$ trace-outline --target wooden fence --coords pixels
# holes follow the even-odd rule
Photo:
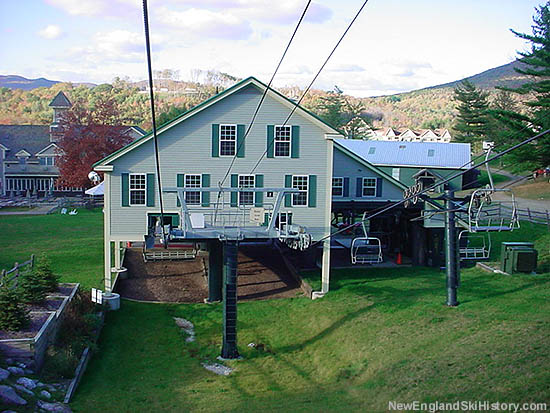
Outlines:
[[[2,270],[0,277],[0,287],[4,285],[4,284],[9,285],[11,284],[10,288],[16,288],[18,283],[18,279],[22,271],[21,270],[22,268],[27,267],[25,271],[34,267],[35,257],[33,253],[29,260],[22,263],[15,263],[13,268],[9,270]]]

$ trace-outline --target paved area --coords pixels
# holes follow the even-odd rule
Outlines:
[[[57,208],[57,205],[42,205],[28,210],[10,211],[4,211],[0,208],[0,215],[44,215],[48,214],[53,210]]]
[[[540,212],[550,211],[550,200],[535,200],[517,197],[515,197],[519,209],[528,209]],[[492,172],[498,173],[509,177],[511,181],[501,183],[496,185],[497,188],[509,188],[526,183],[528,177],[515,175],[504,170],[491,168]],[[506,201],[511,199],[511,196],[505,192],[497,192],[491,197],[496,200]]]

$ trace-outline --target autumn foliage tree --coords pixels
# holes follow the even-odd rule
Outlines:
[[[130,143],[132,139],[129,135],[128,119],[123,117],[115,100],[107,95],[99,95],[94,101],[90,107],[86,107],[81,101],[75,103],[63,116],[61,122],[62,136],[57,143],[60,149],[60,155],[58,161],[61,182],[64,186],[75,187],[89,187],[91,184],[88,178],[88,174],[92,169],[93,164],[113,152]]]

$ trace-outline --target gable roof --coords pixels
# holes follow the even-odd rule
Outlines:
[[[157,128],[157,135],[159,136],[165,131],[173,127],[225,98],[250,85],[252,85],[263,91],[269,87],[253,77],[248,77],[225,90],[215,95],[196,106],[181,114],[172,120],[162,125]],[[117,159],[137,147],[145,143],[153,138],[153,132],[149,133],[120,149],[114,152],[103,159],[95,163],[93,167],[107,164]],[[295,113],[300,114],[319,126],[329,134],[343,136],[342,133],[325,122],[316,115],[310,112],[301,106],[297,106]],[[273,98],[290,109],[294,108],[297,104],[291,100],[272,88],[269,88],[267,95]]]
[[[22,150],[24,150],[31,154],[35,154],[39,152],[50,144],[49,126],[45,125],[0,125],[0,144],[9,149],[6,153],[6,160],[16,160],[15,154]]]
[[[54,97],[54,99],[50,102],[49,106],[52,107],[63,108],[61,107],[69,108],[73,105],[71,103],[65,94],[61,91]]]
[[[379,141],[369,140],[369,141],[346,139],[335,139],[335,142],[373,165],[384,166],[420,167],[437,168],[466,169],[470,167],[471,158],[470,153],[470,145],[466,143],[411,142],[399,141]]]

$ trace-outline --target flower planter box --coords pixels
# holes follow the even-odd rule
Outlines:
[[[61,292],[57,292],[46,297],[47,300],[61,300],[61,303],[55,311],[30,311],[31,318],[39,319],[38,323],[42,323],[37,332],[33,337],[25,338],[12,338],[0,339],[0,352],[3,356],[34,366],[34,370],[38,372],[42,366],[45,354],[49,345],[53,343],[57,334],[67,306],[77,292],[80,284],[76,283],[65,283],[60,285]]]

